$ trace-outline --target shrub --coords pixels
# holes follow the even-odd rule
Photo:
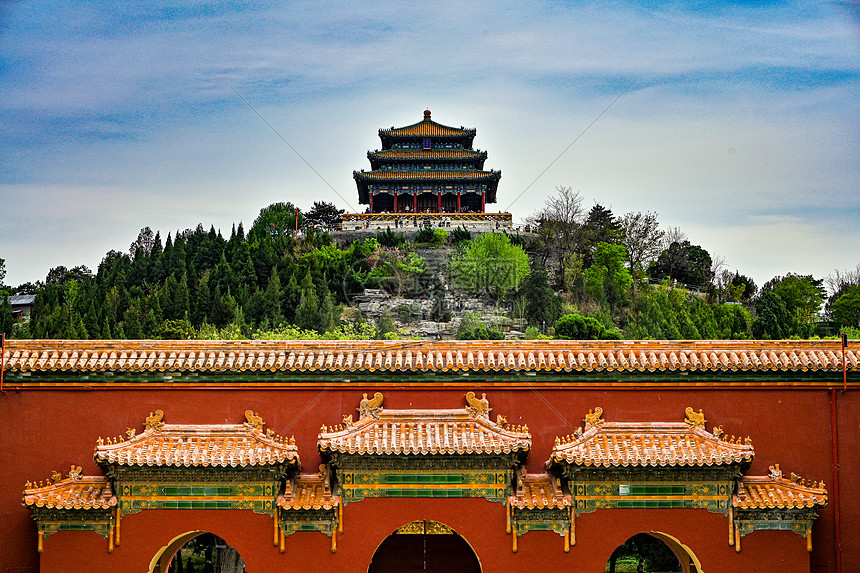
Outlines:
[[[617,340],[621,339],[620,332],[614,329],[608,329],[596,318],[583,316],[578,314],[569,314],[561,317],[555,327],[555,338],[560,339],[585,340]]]
[[[458,226],[452,230],[451,236],[453,244],[458,244],[465,241],[470,241],[472,237],[471,232],[462,226]]]

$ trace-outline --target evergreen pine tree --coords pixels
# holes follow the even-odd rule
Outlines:
[[[318,330],[320,325],[320,305],[313,282],[311,278],[310,271],[308,271],[302,280],[300,293],[300,298],[296,313],[295,322],[300,328]]]

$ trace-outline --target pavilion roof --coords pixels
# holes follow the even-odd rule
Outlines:
[[[23,504],[29,508],[68,509],[109,509],[117,505],[117,499],[113,493],[108,479],[103,476],[80,476],[80,468],[73,467],[69,477],[41,487],[31,486],[28,482],[28,487],[24,491]]]
[[[494,372],[811,372],[842,372],[841,348],[839,341],[558,341],[280,341],[270,340],[218,341],[119,340],[6,340],[5,367],[7,372],[124,372],[128,373],[231,372]],[[844,352],[848,372],[860,371],[860,351],[850,345]]]
[[[291,480],[286,480],[285,492],[278,497],[277,502],[278,507],[289,510],[331,509],[340,505],[340,497],[332,494],[329,479],[329,471],[326,465],[322,465],[318,474],[298,474]]]
[[[473,392],[467,393],[467,407],[463,409],[429,410],[386,410],[381,407],[383,396],[377,392],[373,398],[362,400],[360,407],[360,419],[353,424],[351,415],[346,417],[343,425],[321,429],[318,440],[318,446],[321,452],[332,452],[362,455],[398,455],[431,454],[446,455],[527,453],[531,446],[531,436],[527,427],[515,427],[507,425],[502,416],[495,423],[489,419],[489,406],[486,399],[476,399]]]
[[[564,508],[571,506],[571,495],[563,492],[559,478],[545,473],[539,474],[528,474],[524,467],[517,472],[516,490],[513,495],[508,498],[512,508],[525,509]]]
[[[355,180],[371,183],[381,181],[397,181],[401,180],[412,181],[435,181],[439,180],[448,181],[497,181],[501,176],[501,171],[459,170],[424,170],[420,169],[408,170],[393,170],[359,171],[354,171]]]
[[[473,137],[477,131],[473,128],[466,128],[462,127],[458,128],[444,125],[432,121],[430,111],[426,110],[422,121],[404,127],[396,128],[380,129],[379,134],[381,138],[398,137],[436,137],[440,136],[467,137]]]
[[[581,467],[630,467],[721,466],[752,462],[754,451],[750,439],[728,438],[720,428],[715,428],[713,433],[706,432],[704,415],[688,407],[686,412],[688,417],[684,422],[612,423],[606,422],[600,417],[603,411],[599,407],[585,417],[586,431],[577,430],[574,435],[556,439],[548,465],[563,463]]]
[[[148,467],[254,467],[281,465],[299,465],[299,458],[294,439],[281,438],[270,431],[262,432],[262,419],[251,412],[246,412],[247,421],[242,424],[202,425],[194,424],[180,425],[162,423],[163,413],[159,410],[147,417],[145,432],[137,435],[130,429],[128,441],[123,438],[105,441],[100,440],[95,450],[95,462],[105,465]]]
[[[770,467],[770,474],[766,476],[744,476],[738,480],[738,488],[732,499],[732,506],[739,509],[794,509],[809,508],[826,505],[827,499],[827,492],[823,482],[814,482],[809,484],[798,476],[791,474],[792,479],[783,478],[778,464]]]

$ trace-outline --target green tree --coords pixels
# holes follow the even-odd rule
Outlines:
[[[584,276],[587,287],[592,296],[598,301],[607,303],[611,309],[617,309],[629,302],[627,292],[632,283],[632,277],[629,271],[624,265],[627,257],[624,245],[601,242],[596,245],[594,256],[594,263],[584,271]]]
[[[503,298],[508,290],[517,288],[522,280],[528,275],[529,269],[528,257],[521,246],[511,244],[510,239],[506,234],[484,233],[470,243],[465,250],[451,260],[451,268],[455,286],[475,292],[483,291],[495,298]]]
[[[267,236],[277,236],[281,237],[294,234],[296,227],[296,217],[298,217],[299,228],[302,226],[302,214],[291,202],[274,203],[262,209],[253,223],[248,236],[257,239]],[[267,272],[265,276],[269,276]]]
[[[621,242],[626,248],[629,268],[632,274],[644,272],[648,265],[658,257],[661,251],[661,246],[665,233],[659,229],[659,224],[656,213],[648,212],[632,212],[624,215],[620,223]]]
[[[314,202],[312,207],[304,216],[302,227],[334,228],[339,227],[342,221],[342,216],[345,211],[337,208],[334,204],[326,202]]]
[[[300,328],[320,331],[320,302],[309,270],[302,280],[298,307],[296,311],[296,323]]]
[[[739,301],[745,301],[750,300],[755,295],[758,290],[753,279],[744,275],[740,275],[737,270],[731,281],[731,284],[736,287],[740,287],[742,289],[739,293]]]
[[[387,338],[391,334],[396,332],[396,326],[389,312],[386,307],[381,313],[376,322],[376,338],[381,339]]]
[[[0,333],[3,333],[8,338],[12,336],[14,321],[11,306],[8,295],[3,289],[0,289]]]
[[[799,275],[790,273],[783,277],[775,277],[762,286],[762,293],[771,292],[779,297],[783,302],[788,312],[803,323],[811,324],[815,316],[820,310],[825,298],[825,291],[822,280],[815,279],[810,275]]]
[[[710,284],[713,279],[711,255],[704,249],[685,240],[681,242],[673,241],[667,249],[663,251],[654,263],[648,268],[648,274],[653,278],[659,280],[669,278],[691,287],[700,287]]]
[[[545,268],[540,265],[535,265],[522,284],[519,294],[525,301],[524,312],[527,323],[532,326],[543,328],[553,325],[560,318],[562,311],[562,299],[550,288],[548,275]]]
[[[860,285],[848,285],[843,292],[830,306],[830,317],[837,327],[845,327],[860,328]]]
[[[788,339],[797,329],[797,320],[788,310],[782,298],[770,291],[765,291],[756,302],[756,318],[752,325],[753,335],[758,339]]]

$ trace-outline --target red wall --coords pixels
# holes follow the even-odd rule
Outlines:
[[[479,499],[445,500],[370,499],[348,505],[344,511],[345,534],[338,536],[338,552],[331,555],[329,538],[320,533],[299,533],[287,538],[285,555],[272,545],[272,519],[249,512],[215,511],[145,511],[122,519],[122,544],[109,556],[105,539],[92,532],[60,532],[46,539],[41,571],[145,570],[157,550],[185,530],[208,530],[224,538],[241,553],[251,573],[301,565],[304,571],[365,570],[377,545],[397,527],[412,520],[431,519],[450,525],[473,546],[486,572],[565,566],[568,571],[601,571],[613,549],[637,532],[658,531],[672,535],[691,548],[707,572],[753,571],[808,572],[811,566],[804,539],[790,532],[754,532],[743,539],[741,554],[728,545],[727,518],[701,510],[602,510],[576,519],[576,545],[565,555],[562,538],[551,532],[530,532],[519,539],[519,553],[512,554],[503,505]],[[260,413],[268,427],[283,435],[295,435],[305,471],[314,471],[321,461],[315,448],[319,426],[339,424],[343,415],[355,412],[362,394],[376,390],[369,386],[354,390],[214,390],[10,391],[0,397],[0,465],[4,473],[0,485],[0,568],[39,568],[35,525],[20,499],[25,481],[44,480],[56,469],[65,475],[72,464],[83,466],[84,474],[102,474],[91,459],[97,438],[120,435],[130,426],[141,431],[145,415],[162,408],[167,423],[239,423],[248,408]],[[830,395],[824,390],[543,390],[486,388],[494,415],[505,414],[510,424],[528,424],[534,440],[527,466],[531,472],[542,472],[556,436],[573,432],[589,409],[601,405],[606,421],[682,421],[685,407],[703,408],[710,427],[721,424],[727,433],[752,437],[757,457],[749,474],[762,475],[776,462],[787,475],[793,471],[810,480],[824,480],[832,497],[814,526],[813,573],[835,572],[830,420]],[[854,393],[838,394],[840,491],[844,572],[860,571],[860,503],[860,481],[855,478],[860,470],[860,411]],[[463,407],[465,387],[440,390],[384,390],[386,409]]]

